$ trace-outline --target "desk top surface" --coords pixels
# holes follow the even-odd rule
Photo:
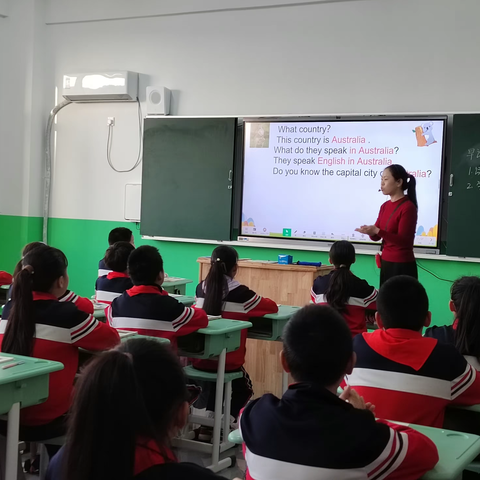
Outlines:
[[[227,319],[219,318],[221,319],[210,320],[208,326],[200,329],[196,332],[206,335],[218,335],[232,332],[241,330],[252,327],[252,323],[247,321],[243,321]]]
[[[454,479],[460,476],[463,470],[480,452],[480,437],[475,435],[459,432],[411,424],[409,426],[423,434],[432,440],[437,447],[440,459],[436,466],[430,471],[425,474],[421,479],[430,480],[445,480]]]
[[[58,362],[11,354],[3,353],[1,357],[12,357],[12,360],[0,363],[0,386],[13,382],[46,374],[61,370],[64,368],[63,363]],[[15,363],[17,362],[25,362],[22,364],[13,366],[13,367],[4,369],[4,367]]]
[[[312,272],[316,271],[323,272],[327,272],[332,271],[334,267],[330,265],[323,265],[319,267],[315,266],[309,266],[293,264],[283,264],[273,263],[265,261],[247,260],[238,260],[238,268],[248,268],[267,269],[272,270],[295,271]],[[197,262],[201,264],[206,264],[210,265],[211,261],[210,257],[198,257]]]
[[[162,285],[167,287],[172,286],[184,285],[193,282],[193,280],[185,278],[177,277],[172,277],[168,276],[170,277],[166,277]]]
[[[280,305],[278,307],[278,312],[276,313],[271,314],[267,314],[260,318],[265,318],[275,320],[287,320],[291,318],[301,307],[296,306]]]

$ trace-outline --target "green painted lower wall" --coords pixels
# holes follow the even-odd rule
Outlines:
[[[16,216],[12,216],[0,215],[0,230],[1,234],[0,247],[0,270],[12,272],[21,255],[21,251],[26,244],[35,241],[41,240],[42,236],[42,218],[38,217]]]
[[[189,278],[195,281],[187,287],[187,293],[193,295],[198,277],[198,265],[196,261],[199,256],[210,255],[215,245],[171,242],[143,241],[135,224],[120,222],[64,219],[51,219],[49,223],[49,241],[51,245],[63,250],[69,259],[70,287],[81,296],[93,296],[98,264],[107,247],[107,238],[110,230],[118,226],[124,226],[133,229],[137,245],[148,244],[158,247],[164,259],[165,271],[171,275]],[[0,226],[2,233],[2,242],[0,248],[0,268],[11,272],[18,259],[23,245],[31,241],[41,239],[41,218],[15,217],[0,216]],[[451,323],[451,314],[448,309],[450,283],[439,280],[420,268],[419,273],[420,280],[427,290],[434,323],[439,325]],[[452,281],[463,275],[480,275],[480,264],[437,260],[419,260],[418,265],[426,268],[442,278]],[[290,253],[295,260],[328,262],[327,252],[295,251],[264,248],[238,247],[239,257],[244,258],[275,260],[279,253]],[[365,279],[370,283],[378,286],[379,274],[373,256],[358,255],[353,270],[358,276]]]

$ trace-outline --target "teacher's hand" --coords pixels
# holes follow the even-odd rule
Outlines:
[[[374,225],[364,225],[354,230],[358,232],[366,235],[373,236],[378,235],[380,229]]]

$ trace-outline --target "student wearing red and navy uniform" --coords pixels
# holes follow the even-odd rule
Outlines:
[[[94,307],[92,302],[88,298],[80,297],[70,290],[66,290],[64,294],[58,299],[61,302],[70,302],[74,304],[80,310],[88,314],[93,315],[94,311]],[[25,246],[22,252],[22,258],[26,255],[35,249],[49,247],[43,242],[31,242]],[[23,267],[22,262],[23,258],[17,264],[15,268],[13,277],[15,278],[17,274],[21,271]],[[11,286],[9,292],[9,300],[11,300],[12,294],[13,286]]]
[[[452,325],[439,327],[435,326],[429,328],[425,331],[424,336],[434,338],[441,342],[453,345],[476,370],[480,371],[480,332],[478,328],[480,312],[480,278],[476,276],[464,276],[454,282],[451,288],[451,299],[449,303],[450,310],[454,313],[454,321]]]
[[[108,239],[109,247],[113,246],[116,242],[126,242],[131,243],[134,247],[134,239],[133,234],[131,230],[125,227],[118,227],[110,231]],[[107,276],[112,270],[106,265],[105,258],[104,258],[99,261],[98,272],[98,277]]]
[[[12,275],[7,272],[3,271],[0,271],[0,286],[7,285],[11,285],[13,279]]]
[[[355,362],[350,331],[344,319],[330,306],[309,305],[298,311],[287,324],[283,334],[283,348],[281,359],[284,370],[292,374],[294,382],[280,399],[271,394],[266,394],[250,403],[242,412],[239,423],[244,445],[244,452],[247,468],[247,480],[288,480],[292,479],[313,480],[362,479],[415,480],[434,467],[438,460],[438,452],[432,441],[422,434],[408,427],[383,420],[375,420],[373,404],[366,404],[354,390],[347,387],[339,398],[336,391],[345,373],[351,372]]]
[[[329,253],[330,263],[336,268],[329,275],[316,277],[311,292],[312,302],[316,304],[328,304],[342,314],[351,330],[352,336],[367,331],[366,318],[367,310],[376,311],[377,289],[371,286],[364,280],[357,277],[351,272],[350,267],[355,261],[355,248],[349,241],[337,241],[332,246]]]
[[[127,272],[127,267],[128,257],[135,247],[130,242],[117,242],[106,251],[105,258],[105,263],[111,270],[108,274],[97,279],[95,288],[96,292],[95,301],[109,305],[113,300],[134,286]]]
[[[134,286],[115,299],[106,310],[106,316],[111,325],[116,328],[135,331],[143,335],[160,337],[169,339],[173,347],[176,348],[176,338],[193,332],[208,325],[208,318],[205,312],[198,308],[187,307],[163,290],[161,286],[164,280],[163,260],[157,248],[150,246],[142,246],[132,251],[128,259],[128,271]]]
[[[404,167],[394,163],[382,171],[381,190],[384,195],[389,195],[390,199],[381,206],[378,218],[375,225],[365,225],[355,230],[363,234],[369,235],[372,241],[382,240],[382,253],[378,258],[380,262],[380,286],[391,277],[398,275],[406,275],[418,278],[417,266],[413,250],[418,212],[418,206],[416,194],[416,180],[414,176],[407,173]],[[403,195],[406,190],[408,195]]]
[[[128,341],[92,361],[81,374],[76,387],[66,444],[50,462],[46,480],[160,480],[177,480],[181,479],[218,480],[223,479],[206,468],[187,463],[180,463],[170,448],[171,438],[185,425],[189,413],[188,396],[182,367],[170,348],[153,340],[136,338]]]
[[[406,276],[398,276],[389,280],[381,287],[377,302],[378,309],[376,317],[379,330],[371,333],[365,333],[354,338],[354,347],[357,357],[357,362],[352,374],[346,378],[346,383],[357,390],[366,400],[377,405],[376,415],[393,420],[436,427],[442,427],[446,407],[451,404],[462,405],[480,404],[480,378],[475,370],[452,345],[444,344],[433,338],[422,337],[422,329],[429,326],[431,319],[426,291],[416,279]]]
[[[48,399],[44,403],[21,410],[21,436],[23,440],[32,441],[56,437],[63,431],[64,416],[70,407],[74,378],[78,368],[78,348],[101,351],[119,344],[119,334],[108,325],[98,322],[93,316],[80,311],[72,302],[61,302],[57,299],[63,296],[68,286],[67,259],[60,250],[46,246],[32,250],[22,258],[22,270],[16,275],[13,287],[13,299],[5,306],[0,324],[0,340],[2,353],[31,356],[61,362],[65,368],[50,375]]]
[[[238,254],[234,248],[227,246],[219,246],[213,252],[211,258],[211,265],[207,278],[196,287],[196,305],[204,310],[208,315],[221,315],[223,318],[248,321],[250,317],[261,317],[267,314],[278,312],[278,306],[274,301],[260,296],[234,279],[238,266]],[[241,409],[246,404],[253,394],[252,384],[249,376],[244,367],[246,350],[247,328],[241,331],[241,344],[239,349],[226,355],[226,372],[241,371],[244,377],[232,381],[232,388],[231,415],[236,419]],[[213,360],[193,360],[194,367],[203,370],[216,372],[218,364]],[[214,411],[215,390],[213,387],[208,395],[207,410]]]

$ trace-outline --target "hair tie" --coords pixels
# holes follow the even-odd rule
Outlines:
[[[30,265],[26,265],[24,266],[23,266],[22,270],[26,270],[32,275],[34,274],[34,270],[32,266]]]
[[[221,259],[219,258],[217,258],[211,261],[211,263],[212,265],[216,263],[223,263]]]
[[[348,268],[347,265],[343,264],[341,264],[341,266],[340,264],[338,268]]]

